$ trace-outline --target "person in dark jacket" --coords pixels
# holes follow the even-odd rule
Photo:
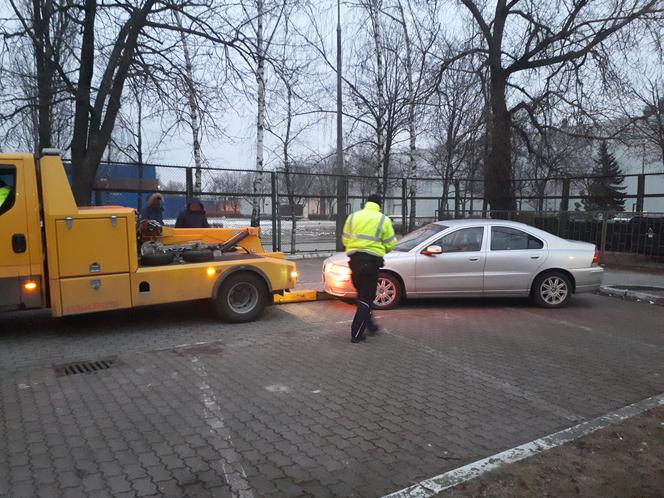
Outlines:
[[[178,215],[175,226],[177,228],[209,228],[209,225],[204,207],[201,201],[197,199],[193,199],[187,204],[187,208]]]
[[[155,193],[148,198],[146,206],[142,209],[141,214],[141,220],[152,220],[156,221],[162,225],[164,224],[163,219],[163,196],[159,193]]]

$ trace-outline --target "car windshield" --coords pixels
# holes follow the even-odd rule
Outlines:
[[[401,252],[408,252],[432,236],[448,228],[447,226],[432,223],[417,229],[407,234],[397,243],[393,250]]]

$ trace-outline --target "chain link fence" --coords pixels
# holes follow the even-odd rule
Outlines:
[[[415,228],[437,220],[461,218],[505,218],[527,223],[562,237],[596,244],[603,252],[627,253],[658,261],[664,260],[664,174],[624,175],[624,212],[585,209],[594,205],[585,193],[590,182],[599,177],[562,177],[517,179],[514,183],[517,211],[503,212],[488,211],[484,195],[483,181],[475,179],[416,178],[378,178],[365,176],[299,172],[294,173],[213,168],[196,168],[171,165],[116,163],[100,164],[92,200],[96,205],[121,205],[143,210],[151,193],[160,192],[164,199],[164,223],[171,226],[190,200],[197,197],[204,204],[211,226],[237,227],[249,225],[254,207],[259,209],[263,245],[289,253],[331,252],[339,249],[338,238],[347,214],[360,208],[371,193],[378,192],[384,195],[383,210],[392,220],[398,234],[404,234]]]

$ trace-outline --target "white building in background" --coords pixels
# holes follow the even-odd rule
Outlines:
[[[660,197],[652,198],[644,197],[644,212],[649,212],[664,213],[664,166],[660,160],[649,162],[644,161],[644,154],[639,154],[637,149],[621,146],[613,149],[616,160],[625,174],[629,175],[648,174],[645,178],[645,195],[660,194]],[[637,195],[637,187],[638,177],[626,177],[624,183],[627,188],[625,193],[629,195]],[[625,211],[636,211],[636,199],[626,199],[625,206]]]

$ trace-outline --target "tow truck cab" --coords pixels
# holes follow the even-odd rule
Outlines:
[[[261,245],[259,228],[179,229],[164,227],[146,241],[138,235],[135,209],[115,206],[77,208],[59,153],[47,153],[37,161],[31,154],[0,154],[0,188],[4,188],[5,200],[0,199],[0,311],[50,307],[54,316],[60,316],[190,300],[211,299],[220,315],[230,321],[238,322],[256,319],[273,294],[293,288],[297,277],[295,264],[283,259],[283,253],[266,253]],[[173,257],[165,257],[166,264],[147,263],[147,257],[141,257],[141,244],[146,242]],[[186,256],[189,247],[204,247],[208,256],[196,263]]]

